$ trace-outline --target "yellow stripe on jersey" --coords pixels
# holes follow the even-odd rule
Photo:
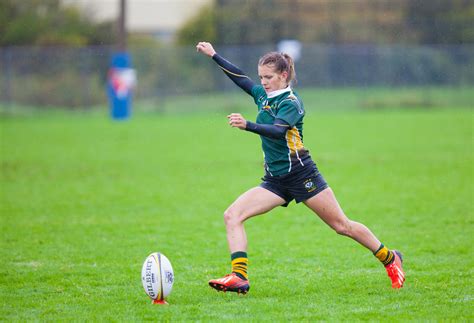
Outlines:
[[[293,128],[287,131],[286,136],[287,145],[290,150],[291,154],[295,154],[298,151],[304,148],[303,141],[302,143],[301,137],[297,128],[293,126]]]
[[[224,72],[230,74],[234,76],[240,77],[244,77],[250,79],[247,75],[242,75],[234,73],[219,65],[218,65]]]

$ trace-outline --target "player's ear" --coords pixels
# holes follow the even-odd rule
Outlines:
[[[280,75],[281,79],[286,81],[288,78],[288,73],[287,71],[283,71]]]

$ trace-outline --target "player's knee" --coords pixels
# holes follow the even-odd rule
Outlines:
[[[340,221],[333,225],[333,229],[335,230],[337,234],[345,236],[351,236],[352,232],[352,229],[350,224],[349,221]]]
[[[226,226],[232,226],[232,225],[240,223],[240,215],[238,211],[234,208],[233,207],[229,207],[224,213],[224,221]]]

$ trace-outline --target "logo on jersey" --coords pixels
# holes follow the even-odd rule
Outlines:
[[[270,105],[268,104],[268,100],[267,100],[262,103],[262,107],[260,111],[259,109],[259,113],[264,112],[266,112],[270,114],[271,116],[276,117],[275,110],[274,112],[275,104]]]

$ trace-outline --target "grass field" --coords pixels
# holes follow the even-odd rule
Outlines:
[[[251,292],[246,296],[218,293],[207,286],[207,280],[229,272],[229,259],[222,216],[223,210],[241,193],[258,183],[262,174],[260,145],[258,136],[227,127],[225,115],[231,110],[246,109],[238,99],[222,109],[185,115],[141,113],[126,122],[111,122],[104,113],[53,113],[30,116],[4,116],[1,120],[1,160],[0,320],[104,321],[180,320],[327,320],[331,321],[374,320],[404,320],[473,320],[473,164],[473,110],[468,108],[450,109],[361,109],[312,110],[310,100],[317,100],[308,93],[304,141],[350,218],[366,224],[387,246],[404,251],[407,282],[403,290],[393,291],[384,269],[369,252],[349,239],[335,234],[302,205],[292,204],[246,222],[249,245]],[[148,253],[162,251],[172,261],[176,281],[167,306],[152,306],[142,288],[140,278],[141,266]],[[204,104],[224,104],[207,99]],[[167,108],[177,103],[167,102]]]

